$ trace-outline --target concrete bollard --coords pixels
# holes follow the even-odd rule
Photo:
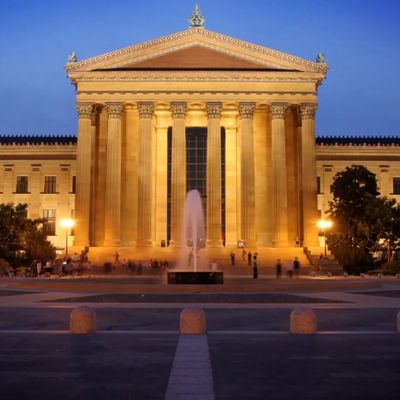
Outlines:
[[[397,332],[400,333],[400,310],[397,314]]]
[[[184,308],[180,314],[180,329],[179,327],[180,334],[197,335],[202,335],[207,333],[207,327],[206,314],[202,309],[194,307]]]
[[[81,334],[96,333],[96,313],[90,307],[86,306],[81,306],[76,308],[71,312],[70,317],[70,333]]]
[[[290,333],[295,334],[312,334],[316,333],[317,329],[316,322],[316,315],[314,310],[310,308],[303,306],[297,306],[292,312],[290,316]]]

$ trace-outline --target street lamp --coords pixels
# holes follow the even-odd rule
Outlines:
[[[73,227],[75,225],[75,221],[72,219],[66,218],[68,219],[62,219],[60,222],[60,226],[66,229],[66,236],[65,253],[67,257],[68,255],[68,235],[69,229]]]
[[[332,221],[328,220],[324,220],[320,219],[322,220],[318,220],[317,225],[319,229],[320,229],[324,237],[324,252],[325,258],[327,255],[327,247],[326,234],[326,230],[331,228],[333,224]]]

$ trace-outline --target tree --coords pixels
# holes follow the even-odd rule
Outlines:
[[[351,166],[336,175],[331,186],[331,191],[333,195],[333,200],[329,205],[329,215],[334,223],[333,228],[327,235],[328,243],[333,253],[348,272],[358,272],[365,271],[371,268],[373,264],[373,256],[376,251],[385,249],[389,258],[399,245],[400,231],[399,225],[400,221],[400,210],[394,199],[389,200],[379,196],[375,174],[362,166]]]
[[[0,204],[0,257],[7,261],[12,265],[25,264],[31,262],[35,259],[41,259],[43,260],[55,258],[55,248],[47,239],[45,232],[43,230],[43,219],[31,219],[27,218],[27,204],[17,204],[10,203],[6,204]]]

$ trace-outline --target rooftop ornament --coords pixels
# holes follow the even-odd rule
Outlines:
[[[326,64],[326,61],[324,53],[320,52],[317,55],[316,59],[316,63],[319,63]]]
[[[69,54],[68,55],[68,61],[69,63],[73,63],[78,61],[76,53],[73,51]]]
[[[190,28],[204,28],[205,19],[204,19],[203,15],[202,15],[198,5],[196,4],[193,12],[190,18],[189,17]]]

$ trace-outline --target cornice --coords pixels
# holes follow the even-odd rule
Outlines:
[[[218,95],[247,96],[252,95],[259,96],[272,95],[285,96],[289,96],[300,95],[304,96],[309,95],[316,95],[316,92],[302,91],[289,91],[285,92],[277,91],[270,91],[266,90],[260,91],[212,91],[208,90],[204,91],[198,91],[194,90],[190,91],[176,91],[178,90],[170,91],[143,91],[121,90],[113,91],[115,90],[106,91],[94,90],[92,91],[77,91],[77,96],[82,95],[121,95],[140,96],[142,95],[159,97],[161,95],[171,96],[172,95],[196,95],[200,96],[209,95]]]
[[[157,47],[164,45],[170,45],[183,39],[193,39],[189,45],[198,44],[205,45],[201,39],[209,39],[214,41],[216,46],[219,44],[223,47],[227,45],[232,47],[232,53],[235,49],[245,51],[245,57],[251,57],[251,52],[255,59],[259,56],[258,62],[266,57],[271,57],[276,60],[276,66],[282,68],[286,65],[294,64],[302,67],[301,70],[326,74],[328,69],[326,64],[314,62],[258,45],[217,33],[206,29],[196,28],[192,28],[187,30],[172,34],[156,39],[130,46],[101,55],[93,57],[77,62],[67,63],[65,68],[68,73],[81,70],[89,70],[93,67],[97,68],[106,67],[111,60],[114,60],[116,64],[124,63],[126,55],[131,54],[134,56],[139,54],[140,60],[140,53],[147,49],[154,48],[156,56],[158,52]],[[208,46],[213,46],[209,42]],[[154,57],[153,53],[150,57]],[[269,62],[274,62],[270,59]]]
[[[273,71],[220,71],[216,70],[212,71],[138,71],[132,70],[130,71],[84,71],[74,72],[70,74],[70,79],[76,82],[102,82],[106,81],[141,82],[206,82],[210,81],[213,82],[287,82],[313,83],[318,83],[324,76],[307,73],[294,73],[291,71],[283,71],[279,72]]]

